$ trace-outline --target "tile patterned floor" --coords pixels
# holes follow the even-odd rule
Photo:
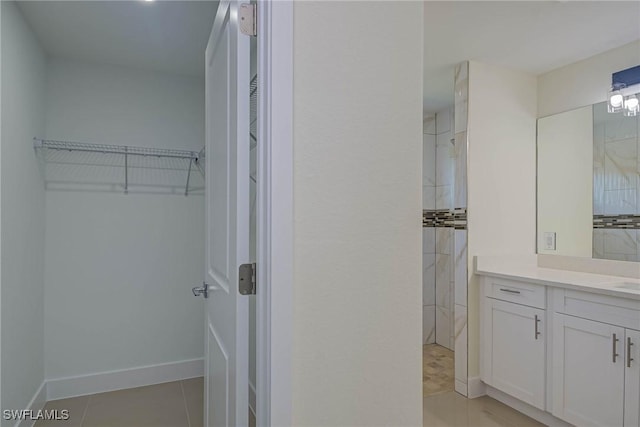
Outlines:
[[[427,427],[535,427],[543,425],[513,409],[491,398],[486,396],[475,399],[468,399],[454,391],[454,352],[436,344],[423,345],[423,426]]]
[[[40,421],[35,424],[36,427],[62,426],[67,427],[121,426],[158,427],[199,427],[203,425],[203,377],[192,379],[91,395],[47,402],[45,409],[68,409],[71,417],[66,421]]]
[[[193,379],[73,398],[51,401],[46,404],[46,409],[69,409],[71,418],[66,421],[37,421],[35,427],[110,427],[201,427],[203,423],[203,377]],[[488,397],[469,400],[454,392],[443,392],[425,397],[423,401],[424,419],[423,425],[430,427],[537,427],[542,425],[514,410]],[[255,419],[250,411],[249,427],[255,427]]]
[[[423,345],[423,397],[454,391],[454,352],[436,344]]]
[[[45,409],[69,409],[70,419],[65,421],[37,421],[35,427],[185,427],[203,427],[203,392],[204,388],[203,377],[186,380],[78,397],[47,402]],[[255,426],[255,419],[249,410],[250,426]]]
[[[425,397],[423,401],[423,426],[434,427],[540,427],[544,425],[487,396],[474,399],[468,399],[455,392],[448,392]]]

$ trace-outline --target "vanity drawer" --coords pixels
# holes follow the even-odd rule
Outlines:
[[[516,303],[542,309],[546,308],[546,287],[542,285],[492,277],[486,277],[487,291],[487,296],[492,298]]]
[[[640,330],[640,301],[633,299],[623,298],[565,289],[554,289],[552,295],[553,299],[554,311],[559,313],[601,322],[632,329]]]

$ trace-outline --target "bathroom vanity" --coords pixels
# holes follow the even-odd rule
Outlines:
[[[480,277],[480,376],[489,394],[502,400],[513,398],[510,405],[547,424],[589,426],[640,426],[640,279],[538,267],[536,263],[516,262],[496,257],[476,257],[476,272]]]
[[[537,213],[536,236],[537,255],[527,259],[479,256],[475,260],[475,272],[479,278],[479,364],[481,385],[489,395],[548,425],[605,426],[640,427],[640,204],[639,115],[623,114],[608,108],[605,101],[537,119]]]

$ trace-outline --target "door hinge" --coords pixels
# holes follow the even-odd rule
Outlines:
[[[240,5],[239,16],[239,22],[241,33],[250,36],[257,36],[257,4],[243,3]]]
[[[239,270],[239,293],[242,295],[256,295],[256,264],[254,263],[240,265]]]

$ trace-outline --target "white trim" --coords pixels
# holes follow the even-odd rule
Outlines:
[[[27,410],[31,410],[35,412],[44,408],[45,404],[47,400],[47,382],[43,381],[34,395],[28,404],[26,408]],[[31,427],[35,424],[36,420],[24,419],[16,421],[15,427]]]
[[[110,391],[132,388],[181,380],[203,376],[204,370],[204,358],[195,359],[152,365],[128,369],[111,371],[78,376],[52,379],[47,380],[46,394],[48,400],[55,400]]]
[[[499,401],[504,404],[545,425],[555,427],[569,427],[571,425],[547,412],[543,411],[517,399],[509,395],[490,386],[486,385],[486,394],[494,399]]]
[[[467,397],[468,393],[468,388],[467,384],[457,379],[455,379],[454,388],[456,392],[466,397]]]
[[[257,425],[292,425],[292,394],[293,276],[293,1],[259,1],[258,10],[258,92],[257,227],[257,334],[256,415]]]
[[[468,399],[472,399],[486,395],[486,384],[478,377],[472,377],[468,379]]]

